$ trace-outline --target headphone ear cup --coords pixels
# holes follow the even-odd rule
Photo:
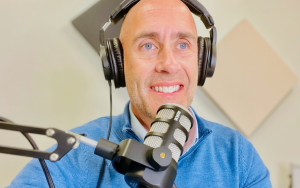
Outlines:
[[[207,70],[209,63],[210,65],[211,58],[210,60],[211,50],[211,43],[210,38],[205,37],[204,40],[204,46],[202,62],[201,67],[201,71],[199,76],[198,83],[199,86],[203,86],[205,82],[207,75]],[[199,45],[199,51],[201,50]],[[199,58],[200,60],[200,57]]]
[[[119,39],[117,38],[107,39],[107,53],[110,58],[109,57],[112,66],[113,78],[115,86],[115,88],[126,87],[125,80],[124,71],[123,54],[123,50],[122,45]]]
[[[107,47],[105,46],[100,45],[100,50],[99,52],[101,59],[103,70],[104,75],[106,80],[111,80],[112,78],[112,72],[110,62],[107,55]]]
[[[197,42],[198,46],[198,84],[199,86],[203,86],[203,84],[201,85],[203,78],[202,79],[203,75],[203,71],[204,57],[205,45],[205,41],[203,37],[198,37],[198,44]]]

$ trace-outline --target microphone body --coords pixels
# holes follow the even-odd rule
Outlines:
[[[157,115],[153,122],[152,122],[150,131],[146,134],[145,138],[144,145],[148,146],[152,148],[147,153],[147,160],[153,167],[157,166],[156,170],[151,169],[144,166],[136,165],[130,165],[129,171],[125,175],[125,180],[128,185],[133,188],[172,188],[177,174],[177,163],[183,151],[183,147],[185,143],[188,139],[188,133],[191,128],[193,124],[193,120],[192,116],[189,111],[185,108],[179,105],[171,103],[169,103],[160,107],[157,112]],[[156,165],[157,158],[161,157],[165,157],[170,154],[172,155],[171,161],[166,169],[162,168],[158,168],[164,165]],[[164,152],[166,147],[171,153]],[[135,153],[139,152],[138,148],[136,148]],[[158,155],[160,156],[155,159],[152,159]]]

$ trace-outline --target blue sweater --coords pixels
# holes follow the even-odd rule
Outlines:
[[[231,188],[236,187],[267,188],[272,187],[269,178],[269,172],[263,163],[258,154],[250,142],[245,139],[239,132],[223,126],[219,124],[207,121],[201,118],[195,113],[198,124],[199,140],[185,154],[181,156],[178,162],[177,175],[175,182],[178,188],[194,188],[198,187]],[[78,148],[71,151],[59,161],[54,163],[46,161],[56,188],[86,187],[91,188],[96,187],[102,162],[102,158],[94,154],[94,148],[81,144]],[[9,188],[16,187],[48,187],[46,180],[41,167],[37,159],[30,161],[12,182]],[[112,142],[119,143],[123,140],[129,138],[140,141],[137,136],[132,130],[130,123],[128,105],[127,103],[123,114],[113,117],[112,122],[112,130],[110,139]],[[106,138],[109,125],[109,117],[102,117],[70,131],[80,134],[80,133],[86,133],[87,137],[97,141],[101,138]],[[123,175],[116,172],[111,164],[111,161],[106,160],[104,175],[100,187],[107,188],[119,188],[128,187],[124,179]],[[54,145],[52,151],[56,148]]]

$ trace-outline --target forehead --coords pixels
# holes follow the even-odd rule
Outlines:
[[[128,37],[135,35],[139,35],[140,33],[151,32],[155,32],[159,34],[168,32],[174,36],[174,33],[183,32],[188,32],[197,35],[196,26],[190,11],[181,1],[177,0],[159,0],[161,1],[154,0],[150,1],[146,0],[142,0],[135,6],[129,11],[123,24],[124,27],[126,27],[126,33],[129,34]]]

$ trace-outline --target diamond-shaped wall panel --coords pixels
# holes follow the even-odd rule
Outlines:
[[[233,29],[217,46],[217,64],[215,73],[213,79],[207,79],[206,83],[203,88],[206,92],[242,132],[245,136],[250,136],[283,99],[295,84],[297,80],[293,73],[251,25],[248,21],[244,20]]]

